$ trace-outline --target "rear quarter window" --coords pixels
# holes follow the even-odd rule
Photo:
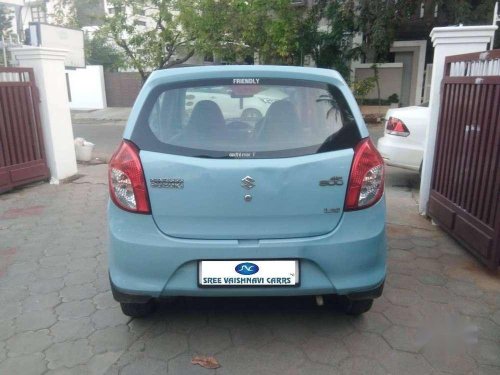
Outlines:
[[[361,138],[353,115],[342,93],[337,87],[316,82],[289,80],[253,79],[254,84],[241,84],[234,81],[247,81],[225,79],[182,83],[157,87],[148,95],[133,131],[131,140],[144,150],[188,156],[215,158],[270,158],[300,156],[349,148],[353,148]]]

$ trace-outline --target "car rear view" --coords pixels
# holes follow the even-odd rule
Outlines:
[[[368,310],[374,298],[380,295],[385,277],[385,205],[383,193],[383,161],[370,140],[357,106],[346,84],[335,71],[321,69],[255,66],[249,67],[224,67],[174,69],[153,73],[144,86],[133,108],[121,145],[111,160],[109,168],[110,200],[108,211],[110,238],[110,277],[113,293],[126,315],[141,316],[149,312],[155,299],[176,296],[246,296],[341,295],[346,312],[358,314]]]

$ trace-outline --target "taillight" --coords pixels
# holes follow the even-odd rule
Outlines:
[[[353,163],[351,169],[347,190],[347,194],[345,206],[346,211],[366,208],[378,202],[382,196],[384,188],[384,163],[382,158],[369,138],[359,142],[355,148]]]
[[[123,141],[113,156],[109,164],[108,176],[110,196],[114,203],[119,207],[125,210],[132,212],[147,214],[151,213],[147,190],[142,165],[140,161],[138,150],[134,144],[126,141]]]
[[[410,133],[409,129],[408,129],[404,123],[404,122],[397,118],[393,117],[389,117],[386,124],[386,132],[389,134],[399,136],[407,137]]]

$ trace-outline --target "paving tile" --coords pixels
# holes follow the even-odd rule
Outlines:
[[[95,311],[95,307],[91,300],[82,300],[84,301],[79,301],[65,302],[56,307],[55,311],[58,316],[59,320],[76,319],[89,316]]]
[[[424,356],[434,369],[455,374],[467,374],[474,370],[476,367],[475,361],[467,353],[467,349],[462,343],[437,340],[430,343],[423,348],[422,352]]]
[[[373,359],[362,357],[350,357],[343,361],[339,366],[341,375],[387,375],[387,370],[384,369],[378,361]]]
[[[372,333],[360,333],[356,332],[343,339],[351,355],[356,356],[361,356],[369,358],[375,359],[379,358],[391,350],[387,343],[380,335]]]
[[[85,364],[92,356],[91,348],[87,339],[81,339],[76,341],[59,343],[54,344],[45,351],[45,356],[48,361],[48,369],[56,369],[62,367],[72,367],[81,364]]]
[[[156,359],[146,358],[148,359],[141,359],[125,366],[121,370],[119,375],[133,375],[156,374],[167,374],[168,368],[167,362]]]
[[[40,311],[32,311],[26,312],[18,316],[15,320],[15,327],[18,332],[39,330],[41,329],[48,328],[53,325],[56,321],[56,316],[53,311],[47,309]]]
[[[22,310],[21,308],[21,304],[18,302],[10,302],[12,303],[7,303],[0,305],[0,321],[5,320],[9,320],[19,316]]]
[[[29,285],[29,290],[32,295],[44,294],[48,294],[52,292],[58,291],[64,287],[64,280],[61,278],[53,278],[55,279],[42,280],[38,280],[34,282]]]
[[[497,341],[493,341],[480,339],[476,344],[472,345],[468,348],[468,353],[479,363],[483,365],[487,365],[500,367],[500,343]]]
[[[386,280],[387,284],[394,288],[409,290],[416,291],[421,287],[420,283],[413,277],[407,275],[395,274],[389,274]]]
[[[126,324],[131,320],[131,318],[123,314],[120,307],[115,305],[116,306],[111,308],[98,310],[92,315],[92,320],[98,330],[99,329],[107,327],[111,327]]]
[[[184,334],[170,332],[166,332],[162,334],[149,340],[145,343],[145,347],[144,351],[147,356],[153,358],[163,360],[167,360],[173,358],[178,355],[188,350],[188,343],[187,336]]]
[[[46,329],[34,332],[34,331],[19,333],[9,338],[6,343],[8,348],[8,353],[9,357],[32,354],[33,353],[41,352],[45,349],[52,344],[52,338],[49,334],[49,330]]]
[[[92,284],[82,284],[78,285],[73,285],[67,286],[59,291],[63,302],[78,301],[91,298],[95,296],[97,292],[95,288]]]
[[[39,353],[35,353],[27,356],[23,356],[8,358],[0,363],[0,374],[9,374],[16,375],[14,374],[25,375],[40,375],[46,372],[46,362],[44,359],[43,354]]]
[[[337,375],[341,374],[340,370],[336,367],[328,365],[306,361],[300,365],[300,367],[293,369],[288,373],[291,375]]]
[[[248,347],[234,347],[224,351],[217,356],[217,358],[222,367],[217,370],[217,375],[241,375],[270,374],[274,375],[281,374],[286,374],[298,368],[305,360],[305,356],[298,350],[286,344],[280,348],[275,348],[271,351],[266,351],[267,347],[263,347],[261,351]]]
[[[393,349],[401,350],[407,352],[418,353],[425,343],[425,332],[421,329],[395,325],[394,325],[385,330],[382,335],[385,339]]]
[[[0,320],[0,340],[2,340],[2,341],[7,339],[14,334],[15,330],[13,322],[13,320]]]
[[[331,337],[339,339],[346,337],[355,331],[353,323],[353,317],[341,314],[326,313],[317,318],[312,319],[306,323],[317,336],[324,336]]]
[[[338,366],[343,359],[349,357],[349,353],[345,345],[342,340],[330,337],[316,338],[312,338],[303,344],[302,349],[310,360],[314,362],[331,365]]]
[[[115,307],[115,308],[119,306],[118,302],[115,301],[110,291],[105,291],[107,292],[100,292],[102,293],[97,294],[93,297],[93,301],[98,310],[111,308]]]
[[[447,284],[448,279],[440,274],[435,272],[426,271],[422,271],[418,273],[417,278],[419,282],[425,285],[443,286]]]
[[[90,344],[93,348],[93,352],[98,354],[108,352],[116,352],[124,350],[133,342],[134,336],[130,334],[129,329],[127,325],[119,325],[121,326],[110,327],[94,331],[88,338]]]
[[[396,239],[392,240],[388,240],[388,247],[392,249],[407,250],[414,248],[415,245],[414,245],[413,241],[408,240],[404,239]]]
[[[265,362],[269,365],[271,369],[275,369],[282,373],[286,373],[297,368],[306,360],[306,356],[302,350],[296,346],[290,344],[290,343],[279,340],[275,340],[260,347],[258,350]]]
[[[412,238],[411,241],[414,245],[418,247],[427,248],[436,247],[438,244],[438,242],[434,240],[430,239],[420,238]]]
[[[50,309],[58,305],[61,301],[57,292],[51,292],[53,293],[31,295],[24,300],[22,305],[22,309],[24,312],[39,311]]]
[[[290,317],[283,319],[275,320],[268,324],[267,325],[272,331],[274,335],[279,339],[296,344],[300,344],[309,338],[313,335],[312,329],[305,324],[304,321],[303,315],[299,318],[295,317]]]
[[[491,319],[498,325],[500,325],[500,310],[497,310],[493,315],[492,313]]]
[[[232,340],[235,346],[243,346],[248,347],[257,348],[261,346],[266,343],[270,342],[274,337],[271,331],[266,327],[261,325],[249,324],[242,323],[238,326],[230,329]]]
[[[206,369],[198,365],[192,365],[191,360],[193,356],[190,354],[182,354],[168,361],[168,370],[170,374],[181,375],[208,375],[215,374],[217,370],[211,369]]]
[[[94,355],[89,361],[87,365],[90,374],[94,375],[103,374],[117,361],[123,352],[122,351],[116,352],[110,352]]]
[[[208,326],[192,331],[189,336],[189,347],[191,351],[204,355],[213,355],[231,346],[231,337],[228,329]]]
[[[394,288],[389,288],[384,289],[384,294],[387,299],[394,305],[403,306],[412,306],[421,304],[422,300],[420,296],[415,292],[411,290],[407,290]]]
[[[470,323],[477,326],[479,330],[479,337],[482,338],[496,341],[500,342],[500,326],[495,323],[491,320],[487,318],[479,317],[475,317],[470,319]]]
[[[380,358],[380,362],[387,370],[391,374],[420,375],[427,375],[432,372],[432,368],[421,354],[408,353],[399,351],[390,351]]]
[[[75,319],[59,321],[50,328],[50,332],[53,337],[55,342],[72,341],[79,339],[86,338],[94,331],[94,327],[89,317],[84,317]]]
[[[394,324],[410,327],[414,327],[417,328],[422,326],[423,322],[423,317],[421,313],[415,309],[409,308],[410,307],[395,306],[393,305],[383,312],[386,317],[390,321]]]
[[[353,324],[356,329],[360,331],[372,332],[377,333],[381,333],[386,330],[390,325],[391,327],[391,322],[381,313],[372,311],[368,311],[367,313],[360,315],[362,316],[357,317],[353,320]]]
[[[450,290],[456,295],[462,297],[466,297],[477,298],[483,296],[483,291],[478,288],[474,283],[463,281],[454,280],[447,282],[446,287]]]
[[[481,365],[476,369],[476,370],[474,375],[498,375],[500,372],[500,367],[495,366]]]

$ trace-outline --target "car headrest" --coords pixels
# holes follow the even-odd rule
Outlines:
[[[215,136],[225,131],[225,121],[222,112],[219,107],[215,102],[208,100],[201,100],[194,107],[187,126],[189,131],[197,133],[201,135]]]
[[[289,100],[281,100],[271,104],[267,111],[263,122],[262,129],[260,133],[260,137],[263,137],[277,139],[275,138],[281,139],[286,134],[292,133],[293,134],[297,133],[300,129],[298,116],[294,106]]]

